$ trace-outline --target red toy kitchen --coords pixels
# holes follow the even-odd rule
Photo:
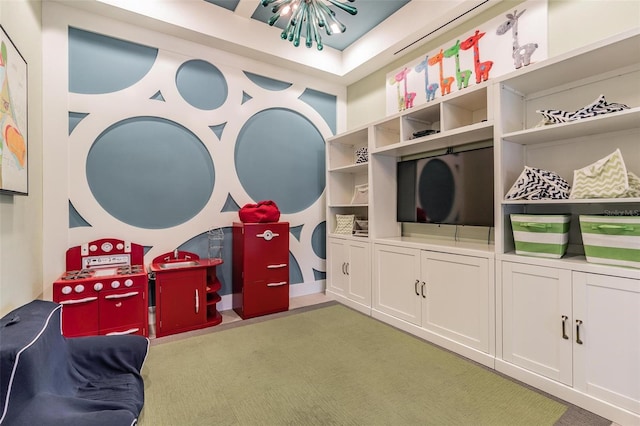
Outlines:
[[[140,245],[117,239],[105,238],[70,248],[66,253],[66,271],[53,284],[53,300],[62,305],[62,330],[65,337],[97,335],[135,334],[148,336],[148,301],[147,297],[148,279],[144,263],[144,248]]]

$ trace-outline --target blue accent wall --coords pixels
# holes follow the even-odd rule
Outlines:
[[[268,199],[275,201],[291,227],[290,282],[294,285],[325,278],[319,269],[325,258],[325,223],[322,199],[325,188],[325,137],[319,129],[329,129],[335,135],[337,119],[337,96],[313,88],[217,62],[211,53],[200,58],[69,27],[69,89],[74,95],[69,98],[69,147],[75,160],[70,162],[69,233],[91,230],[98,238],[111,237],[129,240],[135,232],[135,242],[145,246],[150,258],[177,248],[206,257],[212,255],[208,231],[213,228],[225,230],[219,253],[225,263],[219,269],[223,295],[231,293],[231,224],[238,220],[237,211],[242,205]],[[311,106],[317,114],[305,115]]]

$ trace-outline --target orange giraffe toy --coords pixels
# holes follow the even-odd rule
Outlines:
[[[442,96],[451,92],[451,85],[455,80],[453,76],[444,78],[443,75],[443,57],[444,59],[443,49],[440,49],[440,52],[429,59],[428,63],[432,66],[438,64],[439,64],[439,73],[441,93]]]
[[[493,61],[480,62],[479,45],[479,40],[487,33],[476,30],[474,35],[471,36],[461,43],[461,49],[466,50],[473,48],[474,59],[474,63],[476,79],[476,83],[480,83],[482,81],[487,81],[489,78],[489,73],[493,65]]]

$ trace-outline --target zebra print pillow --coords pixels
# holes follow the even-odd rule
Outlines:
[[[625,109],[629,109],[628,105],[617,103],[607,103],[604,95],[600,95],[596,100],[574,112],[569,112],[560,110],[548,109],[535,111],[541,114],[548,123],[562,123],[585,118],[592,117],[598,115],[621,111]]]
[[[524,170],[508,192],[505,197],[506,200],[518,200],[525,199],[529,200],[546,199],[565,199],[569,198],[571,188],[568,182],[560,176],[554,172],[532,167],[526,166]]]

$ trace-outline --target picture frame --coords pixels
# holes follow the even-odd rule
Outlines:
[[[22,195],[28,195],[28,66],[26,61],[2,26],[0,24],[0,193]]]

